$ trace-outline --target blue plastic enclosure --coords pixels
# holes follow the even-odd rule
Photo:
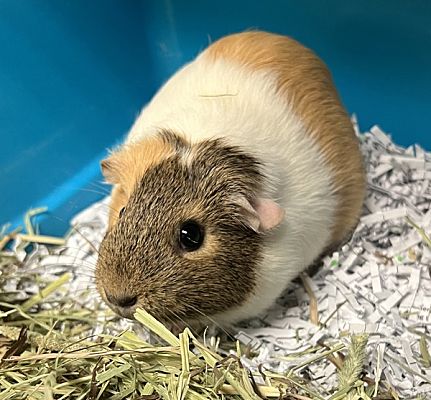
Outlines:
[[[177,68],[192,58],[210,42],[226,34],[253,28],[267,30],[290,35],[314,50],[330,67],[343,100],[349,112],[358,114],[361,128],[366,129],[376,123],[391,134],[395,141],[404,145],[417,143],[431,150],[431,0],[375,0],[347,1],[337,0],[219,1],[55,0],[0,0],[0,224],[6,222],[19,223],[24,212],[31,207],[48,206],[51,212],[42,227],[45,233],[54,234],[64,232],[71,216],[103,195],[108,188],[100,184],[99,162],[106,155],[106,149],[121,141],[142,106]]]

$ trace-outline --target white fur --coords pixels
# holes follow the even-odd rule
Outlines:
[[[203,52],[197,59],[180,70],[168,81],[144,109],[132,128],[127,141],[138,141],[162,128],[167,128],[182,134],[193,143],[213,137],[227,137],[232,144],[238,145],[264,162],[269,181],[265,195],[276,201],[285,211],[285,220],[275,231],[269,234],[266,240],[263,261],[259,267],[257,288],[245,304],[215,317],[221,324],[255,315],[270,306],[292,280],[314,260],[329,242],[337,201],[332,189],[331,173],[325,162],[317,144],[313,140],[286,99],[276,94],[276,77],[269,72],[255,72],[223,60],[211,63]]]

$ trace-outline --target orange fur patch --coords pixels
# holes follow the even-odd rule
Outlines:
[[[289,37],[262,32],[246,32],[225,37],[214,43],[204,52],[204,56],[216,59],[221,58],[237,62],[254,70],[272,70],[278,78],[278,91],[286,97],[307,129],[320,146],[328,166],[333,173],[335,192],[339,200],[336,218],[332,231],[332,244],[336,244],[343,240],[356,224],[360,214],[365,194],[365,176],[362,156],[349,118],[341,102],[326,65],[310,50]]]
[[[130,144],[126,144],[118,150],[114,152],[105,160],[101,163],[103,173],[107,182],[115,185],[112,191],[109,219],[109,227],[111,228],[118,219],[118,215],[121,209],[126,206],[128,200],[134,189],[136,184],[140,181],[145,173],[148,169],[175,154],[175,149],[165,140],[161,137],[154,136],[143,140],[137,143]]]

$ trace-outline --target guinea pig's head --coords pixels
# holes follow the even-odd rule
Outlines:
[[[263,179],[260,166],[256,159],[219,139],[191,144],[178,135],[166,131],[134,144],[127,144],[112,153],[101,165],[107,182],[113,184],[108,230],[101,244],[96,270],[97,287],[102,297],[113,310],[123,316],[131,318],[137,306],[143,308],[163,322],[170,323],[205,321],[205,317],[213,317],[244,304],[253,293],[258,277],[258,270],[265,232],[278,224],[282,218],[282,211],[273,201],[259,197],[262,189]]]

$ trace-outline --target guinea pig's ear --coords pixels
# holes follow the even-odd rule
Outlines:
[[[278,226],[284,220],[284,211],[277,203],[270,199],[264,198],[256,198],[249,202],[245,197],[242,196],[236,199],[236,203],[242,207],[247,225],[257,232],[265,232]]]

